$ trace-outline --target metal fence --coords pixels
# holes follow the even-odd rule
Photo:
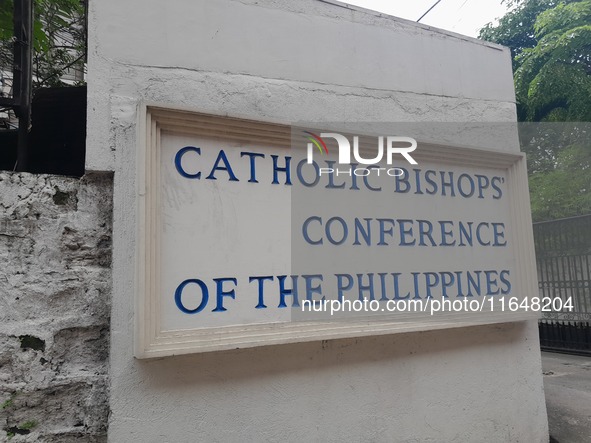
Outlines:
[[[581,216],[545,222],[535,223],[533,227],[539,285],[540,297],[561,298],[565,304],[570,300],[573,310],[564,309],[559,312],[543,312],[539,327],[542,349],[591,354],[591,214]]]

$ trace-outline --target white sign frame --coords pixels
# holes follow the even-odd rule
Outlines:
[[[395,323],[374,321],[342,322],[302,322],[259,324],[184,330],[162,331],[159,320],[159,276],[160,226],[159,222],[160,200],[160,157],[161,135],[166,131],[179,134],[221,137],[227,140],[250,142],[262,140],[287,149],[291,143],[291,129],[288,125],[206,114],[161,106],[142,104],[139,112],[138,137],[137,192],[138,214],[136,245],[135,336],[134,345],[136,358],[149,358],[203,352],[311,341],[369,336],[460,327],[527,320],[540,317],[536,312],[491,312],[463,320],[428,321]],[[500,153],[469,147],[429,145],[419,142],[420,148],[412,154],[418,161],[427,160],[447,164],[506,169],[507,176],[510,218],[513,228],[512,242],[516,256],[516,293],[535,297],[538,292],[525,156],[523,153]]]

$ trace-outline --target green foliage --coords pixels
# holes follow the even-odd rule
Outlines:
[[[519,121],[591,121],[591,0],[566,1],[542,0],[516,0],[510,3],[514,8],[502,18],[496,27],[489,23],[480,32],[481,38],[508,46],[512,49]]]
[[[3,410],[10,408],[13,404],[14,403],[13,396],[5,401],[0,405],[0,409]]]
[[[532,208],[532,218],[536,221],[548,220],[591,213],[591,150],[589,146],[573,145],[562,150],[558,155],[556,167],[551,171],[544,173],[533,173],[529,180]]]
[[[522,107],[522,119],[528,121],[591,121],[591,0],[586,0],[568,4],[560,4],[554,8],[540,13],[534,27],[539,43],[533,48],[524,49],[517,58],[520,66],[515,73],[515,81],[517,101]]]
[[[591,0],[515,0],[509,3],[514,8],[502,18],[497,26],[489,24],[480,31],[481,38],[508,46],[512,49],[518,118],[521,122],[591,122]],[[563,124],[521,129],[522,146],[527,155],[533,220],[538,221],[578,215],[591,212],[591,162],[590,125],[573,125]]]
[[[527,155],[528,162],[529,182],[532,217],[534,221],[541,221],[580,215],[591,213],[591,123],[522,123],[520,127],[520,136],[522,149]]]
[[[12,11],[13,4],[11,0],[0,0],[0,40],[5,41],[11,38],[13,34]]]
[[[34,88],[45,86],[65,86],[62,77],[73,69],[83,70],[85,61],[86,49],[86,27],[84,2],[80,0],[34,0],[34,24],[33,28],[34,42],[33,65],[33,84]],[[0,0],[0,70],[12,72],[13,0]]]
[[[556,6],[560,2],[556,0],[502,0],[511,10],[499,20],[499,24],[495,26],[490,22],[480,30],[479,38],[506,46],[512,50],[513,67],[515,71],[519,66],[517,57],[525,48],[532,48],[536,46],[538,42],[535,30],[535,23],[540,13]],[[569,3],[576,0],[567,0],[563,3]]]
[[[39,424],[34,420],[30,420],[23,423],[19,426],[19,429],[24,430],[30,430],[36,427]]]

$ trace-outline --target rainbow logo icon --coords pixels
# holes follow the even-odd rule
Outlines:
[[[326,144],[322,139],[322,138],[315,134],[311,132],[307,131],[303,131],[304,133],[310,135],[307,137],[310,142],[317,147],[321,154],[327,153],[325,154],[329,155],[329,151]]]

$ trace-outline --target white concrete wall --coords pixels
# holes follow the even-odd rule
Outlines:
[[[87,168],[93,170],[114,169],[116,160],[112,123],[113,115],[133,113],[138,100],[148,100],[188,107],[207,112],[289,123],[296,121],[514,121],[516,117],[509,51],[498,46],[398,19],[370,14],[315,0],[234,0],[153,2],[142,0],[91,2],[89,30],[89,115]]]
[[[172,2],[98,0],[91,3],[90,20],[87,170],[115,170],[114,209],[114,288],[111,327],[111,442],[280,441],[547,441],[547,428],[543,396],[536,322],[360,339],[290,345],[137,362],[132,356],[133,316],[136,148],[138,103],[146,101],[205,112],[287,123],[299,121],[339,121],[512,122],[516,119],[509,50],[399,19],[316,0],[176,0]],[[494,150],[517,151],[516,143],[494,144]]]

